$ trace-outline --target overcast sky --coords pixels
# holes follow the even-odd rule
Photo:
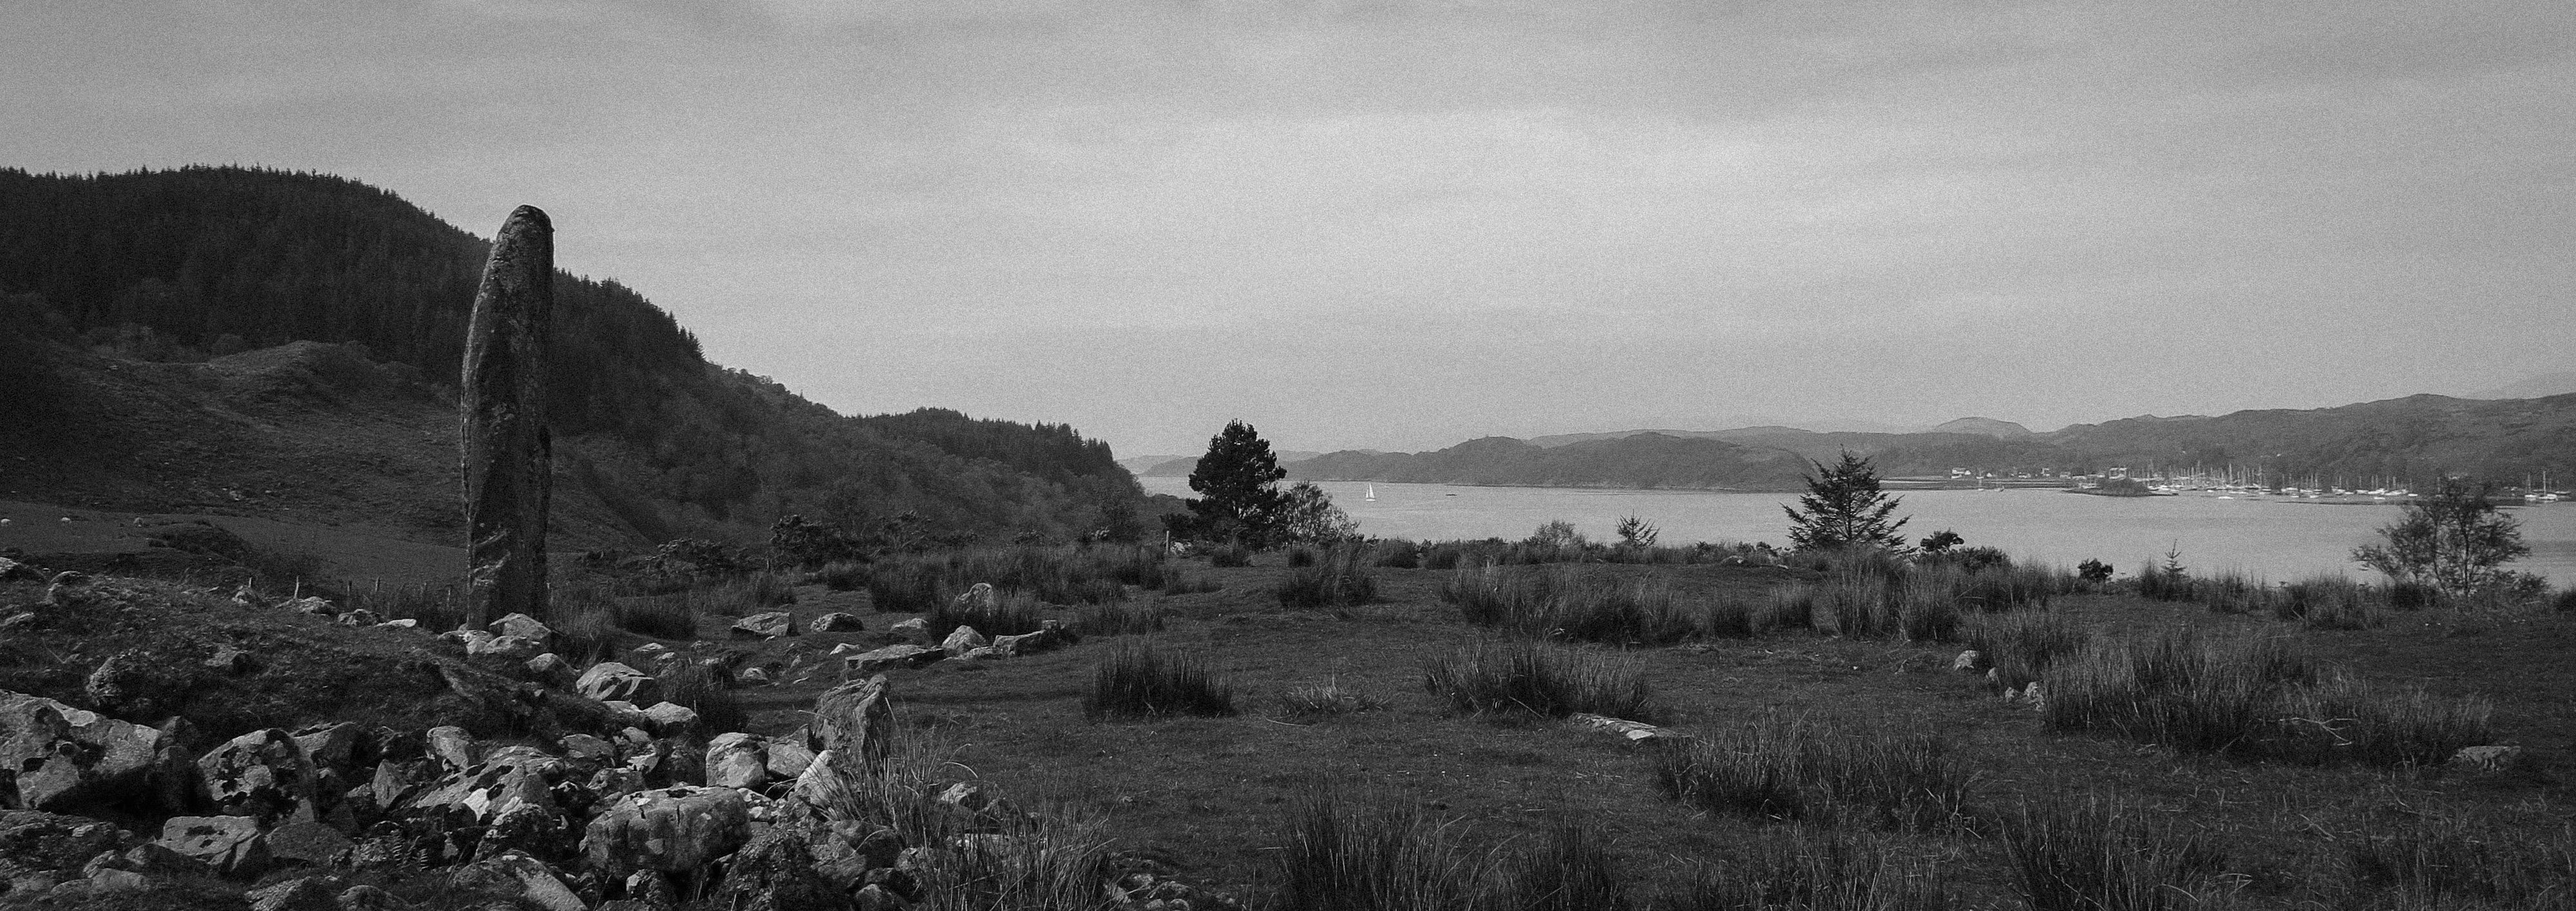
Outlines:
[[[13,0],[0,15],[0,165],[75,172],[233,162],[340,174],[385,188],[485,236],[520,202],[552,213],[562,267],[627,283],[680,317],[717,361],[761,373],[847,413],[946,406],[982,416],[1067,422],[1129,454],[1196,452],[1228,418],[1246,418],[1282,449],[1435,448],[1473,437],[1836,418],[1916,425],[1981,414],[2044,428],[2114,417],[2330,405],[2423,392],[2463,393],[2569,367],[2576,272],[2576,3],[2512,3],[1276,2],[495,2],[116,3]]]

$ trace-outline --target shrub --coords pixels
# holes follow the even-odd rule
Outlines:
[[[2314,629],[2370,629],[2384,626],[2388,619],[2371,590],[2347,578],[2336,575],[2321,575],[2289,583],[2271,605],[2276,617],[2283,620],[2296,621]]]
[[[1986,665],[1996,671],[1996,678],[2003,686],[2017,688],[2037,679],[2061,658],[2080,652],[2089,640],[2089,633],[2061,617],[2045,613],[2011,613],[1971,616],[1963,626],[1968,646],[1980,652]]]
[[[2211,843],[2161,822],[2151,821],[2116,802],[2089,800],[2082,802],[2049,802],[2023,806],[2004,826],[2004,840],[2016,888],[2032,911],[2156,911],[2202,907],[2190,890],[2219,869],[2224,858]]]
[[[1949,911],[1962,906],[1942,885],[1938,867],[1907,860],[1892,841],[1866,833],[1803,827],[1788,837],[1763,839],[1741,863],[1702,866],[1683,891],[1655,904],[1660,911],[1768,911],[1787,908],[1802,911]]]
[[[1251,562],[1251,549],[1239,545],[1227,544],[1210,549],[1208,555],[1211,566],[1223,568],[1236,568],[1249,566]]]
[[[2167,551],[2162,562],[2148,561],[2138,572],[2136,583],[2139,596],[2153,600],[2172,601],[2191,600],[2194,596],[2192,581],[2185,566],[2180,562],[2180,551],[2176,548]]]
[[[1304,565],[1293,565],[1290,574],[1275,591],[1282,606],[1306,609],[1320,609],[1353,606],[1370,602],[1375,599],[1375,583],[1368,571],[1365,548],[1353,546],[1338,546],[1327,549]]]
[[[1412,569],[1422,567],[1422,551],[1415,542],[1399,539],[1386,539],[1375,542],[1372,548],[1374,565],[1392,568]]]
[[[1215,675],[1207,659],[1194,654],[1165,652],[1149,642],[1120,645],[1102,662],[1096,673],[1093,691],[1083,702],[1084,716],[1095,720],[1106,717],[1150,717],[1183,714],[1210,716],[1236,715],[1233,686]]]
[[[1873,729],[1848,729],[1774,717],[1665,752],[1656,759],[1656,783],[1666,797],[1706,811],[1764,818],[1858,823],[1879,828],[1929,830],[1961,819],[1967,773],[1948,757],[1945,742],[1930,734],[1893,734]]]
[[[1335,680],[1322,685],[1292,688],[1279,696],[1284,714],[1294,717],[1333,716],[1386,709],[1389,704],[1385,699],[1340,686]]]
[[[2114,574],[2113,567],[2097,559],[2089,558],[2078,564],[2076,572],[2079,579],[2083,582],[2094,585],[2098,585],[2108,582]]]
[[[1084,635],[1121,635],[1154,633],[1164,630],[1168,611],[1159,604],[1132,606],[1121,604],[1106,604],[1087,607],[1080,612],[1074,625]]]
[[[824,564],[816,573],[817,580],[833,591],[855,591],[865,586],[869,574],[866,564],[844,560],[837,560]]]
[[[1593,652],[1538,642],[1487,640],[1440,654],[1427,655],[1422,659],[1425,687],[1432,693],[1448,700],[1457,710],[1474,714],[1515,714],[1560,717],[1582,712],[1651,723],[1662,715],[1635,662],[1618,660]]]
[[[2390,583],[2387,589],[2387,599],[2391,608],[2400,611],[2414,611],[2442,606],[2447,600],[2438,588],[2426,583],[2407,581],[2396,581]]]
[[[690,639],[696,637],[699,615],[696,600],[689,592],[674,594],[631,598],[620,601],[614,609],[614,625],[632,632],[659,639]]]
[[[1289,549],[1287,556],[1287,565],[1293,568],[1314,566],[1317,558],[1315,550],[1304,546],[1296,546]]]

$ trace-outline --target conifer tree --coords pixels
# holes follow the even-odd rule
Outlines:
[[[1888,519],[1902,500],[1883,493],[1870,461],[1845,450],[1833,467],[1814,461],[1815,473],[1807,477],[1808,492],[1799,498],[1799,507],[1783,507],[1791,522],[1790,539],[1799,550],[1827,550],[1856,544],[1902,553],[1911,551],[1900,531],[1909,518]]]
[[[1265,545],[1286,503],[1277,483],[1286,476],[1267,443],[1252,426],[1238,420],[1230,422],[1218,435],[1212,437],[1207,450],[1187,480],[1192,491],[1203,495],[1186,503],[1194,516],[1195,533],[1201,538],[1228,541],[1257,547]]]

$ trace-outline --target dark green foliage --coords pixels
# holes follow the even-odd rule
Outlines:
[[[1060,539],[1115,528],[1122,513],[1130,528],[1141,494],[1103,445],[1057,425],[1028,426],[933,410],[868,418],[843,418],[760,377],[707,364],[694,337],[665,313],[625,286],[558,273],[555,278],[549,414],[566,483],[593,491],[640,538],[660,541],[681,527],[712,527],[749,539],[780,513],[797,512],[864,538],[889,516],[920,514],[932,535],[1000,534],[1035,529]],[[453,383],[488,243],[382,190],[324,175],[233,167],[188,168],[88,176],[37,175],[0,168],[0,300],[13,346],[25,346],[29,331],[57,344],[111,345],[127,356],[158,360],[197,360],[300,340],[342,344],[423,384]],[[42,408],[52,397],[11,395],[0,408]],[[50,389],[51,374],[5,385],[14,391]],[[42,364],[42,358],[0,357],[11,370]]]
[[[1634,662],[1612,658],[1602,653],[1537,642],[1496,640],[1479,642],[1444,653],[1426,654],[1422,660],[1426,690],[1449,701],[1459,711],[1475,714],[1524,715],[1563,717],[1580,712],[1647,722],[1658,720],[1663,712]]]
[[[1187,480],[1191,490],[1201,496],[1187,501],[1192,520],[1190,530],[1195,538],[1261,547],[1269,543],[1285,502],[1277,483],[1287,475],[1279,466],[1268,442],[1250,425],[1236,419],[1210,440],[1208,448]]]
[[[1331,547],[1304,565],[1293,565],[1289,575],[1277,588],[1277,597],[1284,607],[1315,610],[1357,606],[1375,600],[1377,587],[1367,565],[1368,548],[1355,545]]]
[[[2113,567],[2096,559],[2089,558],[2078,564],[2077,570],[2079,578],[2084,582],[2096,585],[2109,581],[2114,573]]]
[[[1205,657],[1191,653],[1164,651],[1149,641],[1118,645],[1098,668],[1092,693],[1083,700],[1084,717],[1095,719],[1180,715],[1227,716],[1237,713],[1232,685],[1217,676]]]
[[[1240,545],[1228,544],[1212,548],[1207,552],[1211,566],[1219,568],[1237,568],[1249,566],[1251,561],[1251,549]]]
[[[1953,547],[1964,544],[1965,539],[1954,530],[1945,529],[1922,539],[1919,543],[1921,552],[1925,555],[1932,556],[1944,554]]]
[[[1884,494],[1869,460],[1845,450],[1834,467],[1813,461],[1814,473],[1806,477],[1808,492],[1800,496],[1798,507],[1783,507],[1791,522],[1790,539],[1799,550],[1834,550],[1852,545],[1897,552],[1910,550],[1900,533],[1908,519],[1888,520],[1902,500]]]
[[[1705,811],[1771,819],[1848,823],[1880,828],[1927,831],[1961,820],[1968,772],[1948,757],[1945,742],[1929,734],[1895,734],[1875,728],[1850,728],[1771,716],[1755,724],[1731,729],[1658,754],[1655,766],[1656,785],[1666,797]]]
[[[2193,892],[2208,877],[2219,872],[2225,859],[2215,843],[2118,803],[2094,799],[2081,802],[2053,801],[2024,806],[2003,826],[2006,849],[2015,874],[2014,884],[2032,911],[2174,911],[2203,907]]]
[[[1268,539],[1274,542],[1296,542],[1328,545],[1357,541],[1359,536],[1356,522],[1332,502],[1328,494],[1311,482],[1299,481],[1281,493],[1276,518],[1272,521]]]

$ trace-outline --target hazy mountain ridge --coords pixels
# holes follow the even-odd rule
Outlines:
[[[2197,470],[2319,481],[2421,483],[2450,471],[2516,483],[2545,469],[2553,479],[2576,477],[2576,396],[2486,401],[2423,395],[2314,410],[2249,410],[2221,416],[2136,417],[2036,434],[2009,422],[1972,418],[1943,424],[1976,432],[1821,433],[1780,426],[1676,434],[1650,431],[1547,437],[1554,445],[1494,436],[1427,453],[1334,453],[1287,466],[1294,477],[1323,480],[1557,486],[1681,487],[1760,490],[1798,490],[1808,460],[1828,460],[1846,449],[1873,458],[1883,476],[1947,476],[1953,469],[2005,473],[2092,473],[2114,467],[2182,473]]]
[[[0,451],[22,467],[9,484],[20,496],[136,508],[331,509],[319,492],[341,487],[378,491],[380,501],[355,513],[432,537],[454,505],[455,415],[451,388],[487,243],[381,190],[336,177],[239,168],[191,168],[77,178],[0,170],[0,374],[12,394],[0,397]],[[757,539],[776,515],[792,511],[860,527],[909,512],[925,518],[929,533],[1069,536],[1132,516],[1143,497],[1107,446],[1063,426],[980,420],[940,409],[845,418],[764,378],[706,363],[688,331],[631,289],[558,272],[550,391],[560,482],[580,544],[634,544],[686,534]]]

